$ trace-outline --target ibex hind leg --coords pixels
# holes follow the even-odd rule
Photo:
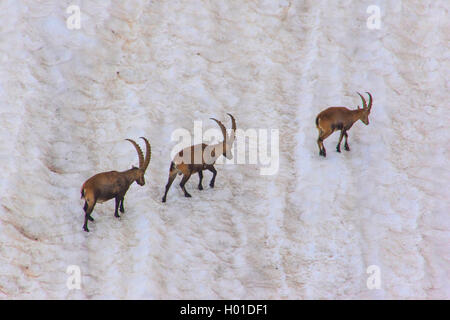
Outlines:
[[[322,156],[326,157],[326,153],[325,149],[323,145],[323,133],[324,133],[322,129],[318,127],[319,133],[319,135],[317,141],[318,146],[319,150],[319,156]],[[318,124],[317,119],[316,120],[316,124]]]
[[[318,141],[319,148],[320,150],[319,155],[326,157],[326,150],[323,143],[324,140],[333,133],[333,131],[323,132],[321,129],[317,143]]]
[[[173,182],[177,175],[177,171],[170,171],[168,181],[165,188],[165,192],[163,197],[162,200],[163,203],[167,201],[166,200],[167,194]]]
[[[86,210],[88,209],[88,204],[85,200],[85,203],[83,209],[85,212],[86,214]],[[88,218],[89,221],[94,221],[94,218],[91,218],[93,217],[89,215]]]
[[[186,190],[185,185],[186,183],[189,179],[191,175],[192,174],[184,174],[182,180],[180,184],[181,189],[183,190],[185,197],[191,197],[191,196]]]
[[[317,141],[319,149],[319,155],[322,156],[326,157],[326,151],[323,145],[323,139],[319,137]]]
[[[94,221],[94,220],[91,216],[91,214],[95,205],[95,203],[91,206],[90,207],[86,201],[85,204],[84,208],[85,214],[85,218],[83,228],[84,231],[89,232],[88,225],[88,220],[90,221]]]

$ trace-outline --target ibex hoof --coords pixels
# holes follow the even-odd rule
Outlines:
[[[95,218],[90,217],[88,217],[89,221],[92,221],[93,223],[94,219]]]
[[[162,199],[163,204],[164,203],[166,202],[166,198],[164,196]]]
[[[210,187],[213,188],[214,188],[214,184],[210,184]]]
[[[203,190],[203,188],[200,184],[198,187],[199,190]]]
[[[337,152],[340,153],[341,153],[341,150],[340,149],[336,149]]]
[[[345,146],[345,150],[347,151],[351,151],[350,150],[349,146]]]
[[[186,197],[190,198],[191,197],[192,197],[190,194],[186,193],[185,196]]]
[[[124,209],[120,209],[120,212],[123,213],[126,211]]]
[[[120,218],[120,215],[117,214],[113,215],[117,218]]]
[[[90,232],[88,228],[87,227],[83,227],[83,230],[86,232]]]

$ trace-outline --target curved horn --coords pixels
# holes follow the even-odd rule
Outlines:
[[[214,118],[209,118],[215,121],[220,127],[224,138],[224,142],[226,142],[227,137],[226,130],[225,126],[218,120]]]
[[[145,158],[143,166],[143,167],[144,172],[147,168],[149,164],[151,157],[151,146],[147,139],[145,137],[141,137],[139,138],[143,139],[146,145],[146,151]]]
[[[231,117],[232,123],[232,130],[230,136],[230,142],[228,143],[232,144],[233,143],[235,139],[236,123],[235,119],[230,113],[226,113]]]
[[[135,147],[138,154],[139,160],[139,168],[142,168],[142,166],[144,163],[144,157],[141,149],[138,144],[134,141],[130,139],[124,139],[131,142],[134,146]]]
[[[372,96],[369,92],[365,92],[369,95],[369,100],[368,107],[369,111],[371,109],[373,100]]]
[[[363,109],[367,108],[367,104],[366,101],[362,95],[358,92],[356,93],[361,97],[363,104]]]

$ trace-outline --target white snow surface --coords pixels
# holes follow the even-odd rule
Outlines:
[[[0,299],[436,299],[450,299],[450,164],[450,93],[450,2],[445,0],[373,1],[278,0],[230,1],[189,0],[185,1],[21,0],[1,0],[0,11]],[[183,198],[178,176],[169,193],[167,203],[161,203],[175,141],[171,140],[172,131],[182,128],[192,131],[194,121],[203,121],[205,129],[218,127],[209,117],[219,118],[229,127],[227,112],[234,114],[239,129],[279,129],[280,166],[276,175],[261,176],[258,165],[219,165],[215,189],[208,188],[211,174],[205,170],[204,191],[197,190],[198,176],[193,176],[186,186],[193,198]],[[82,230],[84,215],[79,191],[84,180],[99,172],[113,170],[123,171],[138,163],[136,152],[126,138],[137,139],[141,136],[149,138],[153,152],[144,187],[133,184],[125,197],[125,211],[120,220],[113,217],[114,200],[95,206],[89,234]],[[355,91],[372,93],[374,100],[369,126],[358,121],[349,132],[350,152],[336,153],[337,132],[325,141],[328,158],[318,157],[316,115],[331,104],[354,108],[361,103]],[[81,6],[81,30],[70,30],[66,27],[67,9],[72,3]],[[81,290],[71,290],[66,286],[69,265],[79,265],[81,272]],[[366,26],[368,5],[381,7],[381,28],[372,30]],[[381,289],[367,288],[368,266],[380,267]]]

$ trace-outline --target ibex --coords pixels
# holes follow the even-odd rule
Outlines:
[[[105,172],[97,174],[88,179],[83,185],[81,189],[81,198],[85,200],[84,208],[85,214],[85,219],[83,227],[84,231],[89,232],[88,225],[88,221],[94,221],[91,214],[97,202],[101,203],[109,200],[115,197],[115,211],[114,216],[119,218],[118,210],[120,205],[120,212],[124,214],[124,207],[123,203],[125,195],[130,186],[134,181],[142,187],[145,183],[144,174],[149,164],[151,156],[151,147],[147,139],[141,136],[146,145],[146,151],[145,160],[142,150],[136,142],[130,139],[125,139],[132,143],[137,150],[139,161],[139,168],[132,166],[132,168],[126,171],[121,172],[113,171]]]
[[[340,145],[343,137],[345,136],[345,143],[344,147],[346,151],[350,151],[348,143],[348,134],[347,132],[357,120],[361,120],[364,124],[369,125],[369,117],[372,105],[372,95],[368,91],[369,98],[369,104],[367,105],[366,101],[362,95],[358,92],[357,94],[361,97],[363,106],[362,110],[358,105],[358,109],[354,110],[350,110],[344,107],[330,107],[319,113],[316,119],[316,126],[319,131],[319,136],[317,141],[319,148],[319,155],[326,157],[326,150],[322,142],[335,131],[340,130],[341,131],[339,141],[336,148],[337,152],[340,152]]]
[[[203,190],[202,182],[203,176],[202,170],[208,170],[212,172],[213,176],[209,184],[211,188],[214,188],[215,180],[217,172],[214,166],[216,159],[222,155],[228,159],[232,159],[231,149],[235,139],[236,123],[234,117],[228,113],[231,118],[232,124],[231,136],[227,137],[226,128],[219,120],[212,118],[220,127],[223,135],[223,141],[213,145],[201,144],[191,146],[184,149],[176,154],[170,165],[169,176],[168,181],[165,188],[165,192],[161,202],[166,202],[167,194],[177,174],[183,175],[180,186],[186,198],[192,196],[185,190],[185,185],[193,173],[198,173],[199,179],[198,189]]]

